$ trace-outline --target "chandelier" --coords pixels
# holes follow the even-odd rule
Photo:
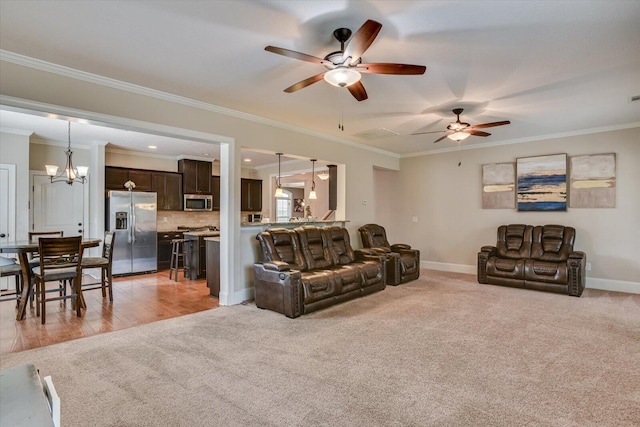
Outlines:
[[[66,156],[66,164],[64,170],[57,174],[59,168],[55,165],[45,165],[45,167],[47,174],[50,178],[51,183],[58,182],[65,182],[69,185],[71,185],[75,182],[85,183],[88,170],[88,166],[82,166],[74,167],[72,159],[73,153],[70,147],[71,140],[70,133],[70,120],[68,123],[68,146],[65,152]]]

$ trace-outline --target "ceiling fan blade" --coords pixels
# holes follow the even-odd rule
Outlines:
[[[316,57],[306,54],[282,48],[271,46],[266,46],[264,50],[274,53],[295,59],[318,64],[333,66],[334,64],[321,58]]]
[[[291,93],[304,88],[324,79],[323,78],[325,73],[322,73],[308,78],[297,83],[285,89],[284,92],[289,93]]]
[[[343,61],[350,57],[350,63],[352,64],[356,62],[374,41],[383,25],[373,20],[367,20],[356,32],[346,47],[343,53]]]
[[[474,129],[478,129],[492,127],[505,125],[510,124],[510,121],[506,120],[508,121],[503,121],[487,123],[483,124],[475,125],[470,128]]]
[[[446,131],[428,131],[426,132],[420,132],[410,134],[412,135],[417,135],[430,134],[439,133],[448,132]]]
[[[387,63],[374,63],[370,64],[359,64],[355,69],[362,73],[386,74],[403,75],[419,75],[424,74],[426,70],[426,66],[405,64]]]
[[[466,132],[472,135],[484,137],[491,135],[490,133],[485,132],[472,129],[467,129],[463,132]]]
[[[443,136],[438,139],[433,142],[436,143],[446,138],[447,138],[448,135],[445,135]]]
[[[352,95],[359,101],[367,100],[368,96],[365,89],[363,85],[360,81],[357,82],[351,85],[347,86],[347,88]]]

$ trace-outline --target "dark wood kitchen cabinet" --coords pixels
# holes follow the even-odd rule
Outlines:
[[[211,186],[212,168],[211,162],[199,161],[187,159],[182,159],[178,161],[178,170],[183,176],[183,194],[212,194]]]
[[[250,179],[243,178],[241,181],[241,211],[262,211],[262,180]]]
[[[211,183],[213,198],[213,203],[212,205],[213,211],[219,211],[220,209],[220,176],[212,176],[211,179]]]
[[[152,172],[149,170],[134,169],[110,166],[105,166],[105,190],[116,190],[127,191],[123,184],[130,180],[134,182],[136,186],[134,191],[152,191]]]
[[[165,172],[152,172],[152,191],[157,192],[157,206],[159,211],[181,211],[183,195],[182,190],[182,181],[183,177],[181,173]]]

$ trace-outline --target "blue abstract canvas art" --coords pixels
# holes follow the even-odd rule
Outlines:
[[[519,211],[566,211],[567,205],[567,154],[556,154],[544,156],[521,158],[517,159],[517,207]]]

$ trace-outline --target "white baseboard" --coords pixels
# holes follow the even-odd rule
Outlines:
[[[629,293],[640,294],[640,282],[623,281],[608,279],[593,278],[587,277],[586,286],[587,288]]]
[[[471,274],[477,274],[477,267],[475,266],[458,264],[427,261],[421,260],[420,264],[421,268],[437,270],[442,271],[462,273]]]
[[[610,291],[640,294],[640,282],[625,281],[587,277],[586,282],[586,288],[605,290]],[[452,272],[471,274],[477,275],[477,266],[469,265],[446,263],[427,261],[422,260],[420,263],[421,268]]]

